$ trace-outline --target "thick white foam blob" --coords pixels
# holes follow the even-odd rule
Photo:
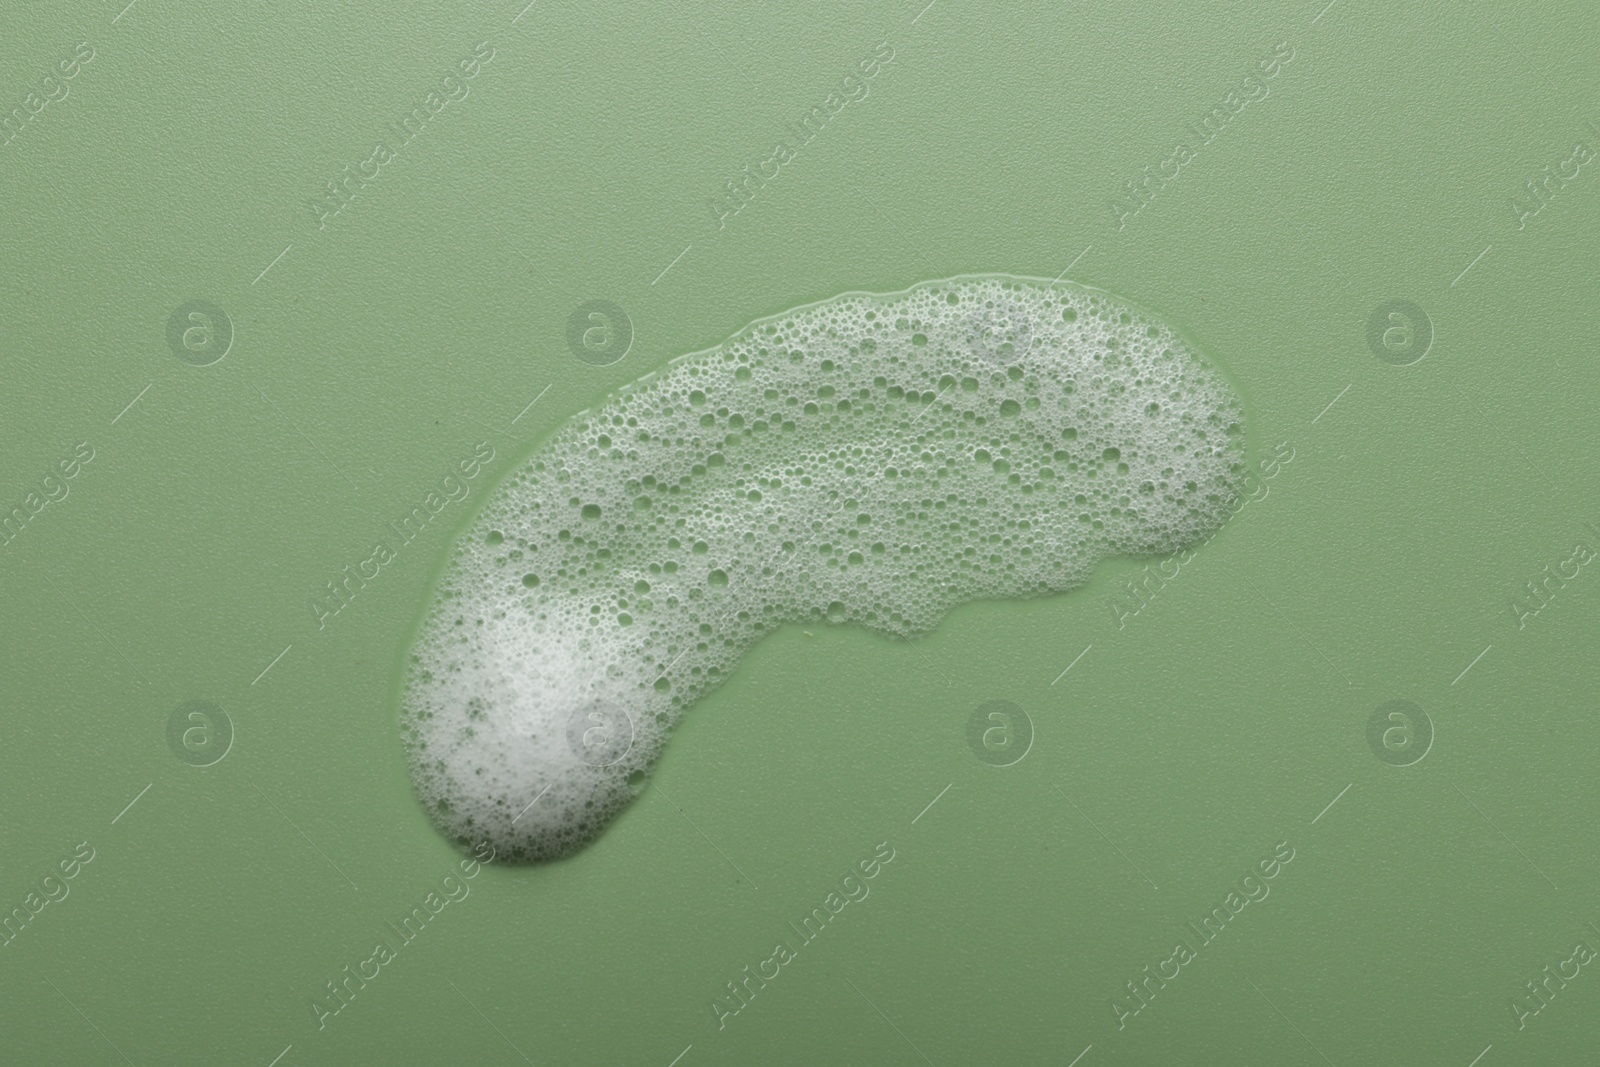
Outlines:
[[[1241,405],[1231,387],[1164,324],[1100,291],[998,275],[925,283],[897,295],[850,294],[753,323],[716,348],[680,358],[565,425],[494,493],[454,551],[411,658],[402,713],[416,787],[438,825],[456,839],[490,841],[500,853],[534,860],[567,854],[594,837],[635,792],[680,714],[726,676],[757,637],[787,620],[850,622],[903,637],[931,628],[952,605],[979,598],[1032,596],[1080,586],[1104,557],[1172,552],[1220,527],[1244,475]]]

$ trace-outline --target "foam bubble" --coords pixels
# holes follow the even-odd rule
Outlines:
[[[492,495],[453,553],[411,656],[401,712],[416,787],[434,820],[455,839],[490,841],[500,853],[532,860],[566,855],[594,837],[635,794],[681,713],[726,677],[756,638],[785,622],[847,622],[905,638],[931,628],[953,605],[980,598],[1035,596],[1080,586],[1104,557],[1169,553],[1221,527],[1243,478],[1242,406],[1231,387],[1164,324],[1102,291],[1007,276],[966,276],[887,295],[850,294],[752,323],[717,348],[681,357],[567,423]]]

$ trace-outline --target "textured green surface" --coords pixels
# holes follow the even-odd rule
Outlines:
[[[1595,629],[1600,581],[1585,565],[1520,629],[1512,600],[1581,542],[1600,549],[1591,437],[1597,180],[1586,164],[1522,225],[1509,202],[1595,135],[1595,8],[1373,4],[924,5],[492,4],[289,5],[10,4],[0,17],[0,119],[84,41],[95,55],[1,151],[0,510],[21,505],[82,441],[94,456],[0,551],[0,908],[22,907],[61,860],[77,873],[0,953],[0,1060],[19,1063],[671,1063],[1110,1064],[1541,1064],[1591,1059],[1600,983],[1585,966],[1537,1013],[1524,985],[1600,939]],[[1258,454],[1287,441],[1295,458],[1123,628],[1108,601],[1144,564],[1120,561],[1083,590],[1042,601],[969,605],[914,645],[835,628],[781,630],[688,717],[648,791],[595,847],[550,868],[487,867],[323,1027],[311,1004],[459,863],[414,803],[395,729],[399,661],[452,537],[495,480],[555,424],[674,355],[712,345],[751,319],[848,290],[885,290],[970,271],[1060,274],[1156,310],[1240,384]],[[484,440],[496,449],[486,473],[319,630],[309,602]],[[722,228],[705,202],[830,94],[880,40],[895,52],[878,76]],[[884,840],[896,851],[869,887],[720,1030],[714,1000]],[[325,229],[308,204],[485,40],[494,57]],[[1119,231],[1113,201],[1282,42],[1295,57]],[[568,314],[596,298],[625,308],[636,334],[626,359],[596,368],[567,350]],[[1436,333],[1424,360],[1396,367],[1367,347],[1367,317],[1391,299],[1420,305]],[[190,299],[224,308],[236,336],[221,362],[193,367],[168,348],[168,316]],[[1036,731],[1025,759],[996,768],[968,748],[968,717],[995,699],[1024,708]],[[167,744],[168,717],[191,699],[225,710],[237,733],[220,763],[189,766]],[[1436,730],[1423,761],[1394,767],[1368,747],[1368,718],[1391,699],[1416,703]],[[1189,930],[1283,841],[1295,855],[1210,945]],[[1120,1030],[1114,1005],[1182,939],[1198,954]]]

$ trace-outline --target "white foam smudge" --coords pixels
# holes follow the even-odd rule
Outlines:
[[[930,629],[953,605],[975,599],[1041,595],[1080,586],[1104,557],[1169,553],[1220,527],[1244,474],[1241,402],[1227,383],[1163,323],[1105,293],[1065,283],[989,275],[926,283],[896,295],[850,294],[753,323],[716,348],[680,358],[566,424],[493,494],[455,549],[412,654],[401,712],[415,783],[431,815],[448,834],[530,860],[566,855],[593,838],[634,795],[680,714],[727,675],[753,640],[786,621],[845,621],[902,637]]]

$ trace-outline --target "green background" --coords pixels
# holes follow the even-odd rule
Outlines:
[[[0,155],[0,509],[15,507],[82,440],[95,457],[0,553],[0,911],[14,908],[83,840],[96,856],[0,955],[0,1061],[33,1064],[589,1063],[1134,1064],[1539,1064],[1585,1060],[1600,1032],[1600,978],[1586,968],[1519,1031],[1511,999],[1600,931],[1594,575],[1586,568],[1520,630],[1510,601],[1600,522],[1592,436],[1598,179],[1587,166],[1520,230],[1508,199],[1595,133],[1594,5],[1280,4],[670,3],[57,3],[29,2],[0,13],[0,115],[21,103],[81,40],[96,56]],[[1106,601],[1142,563],[1108,563],[1088,588],[1039,601],[967,605],[910,645],[843,628],[783,628],[687,717],[646,793],[593,848],[542,869],[491,865],[322,1030],[310,1006],[458,861],[414,801],[396,729],[396,672],[451,540],[496,481],[561,421],[675,355],[714,344],[750,320],[848,290],[888,291],[963,272],[1053,276],[1067,274],[1165,315],[1240,384],[1256,450],[1288,441],[1296,458],[1122,630]],[[320,631],[307,602],[484,439],[497,449],[487,474]],[[306,204],[483,40],[495,58],[346,210],[319,229]],[[709,1005],[882,840],[897,851],[871,888],[721,1031]],[[1296,851],[1270,888],[1120,1031],[1110,1003],[1282,841]],[[704,202],[829,93],[882,40],[893,62],[721,230]],[[1283,40],[1296,58],[1122,230],[1109,204]],[[597,369],[567,350],[566,317],[594,298],[624,307],[637,335],[625,360]],[[1011,767],[988,766],[967,746],[967,718],[989,700],[1013,700],[1032,717],[1032,749]],[[214,701],[237,730],[225,759],[194,768],[168,748],[167,719],[186,700]],[[224,308],[237,335],[220,363],[192,367],[168,348],[167,317],[196,298]],[[1422,306],[1436,334],[1424,360],[1394,367],[1367,347],[1367,316],[1390,299]],[[1373,709],[1396,698],[1420,705],[1436,733],[1422,762],[1393,767],[1366,740]]]

